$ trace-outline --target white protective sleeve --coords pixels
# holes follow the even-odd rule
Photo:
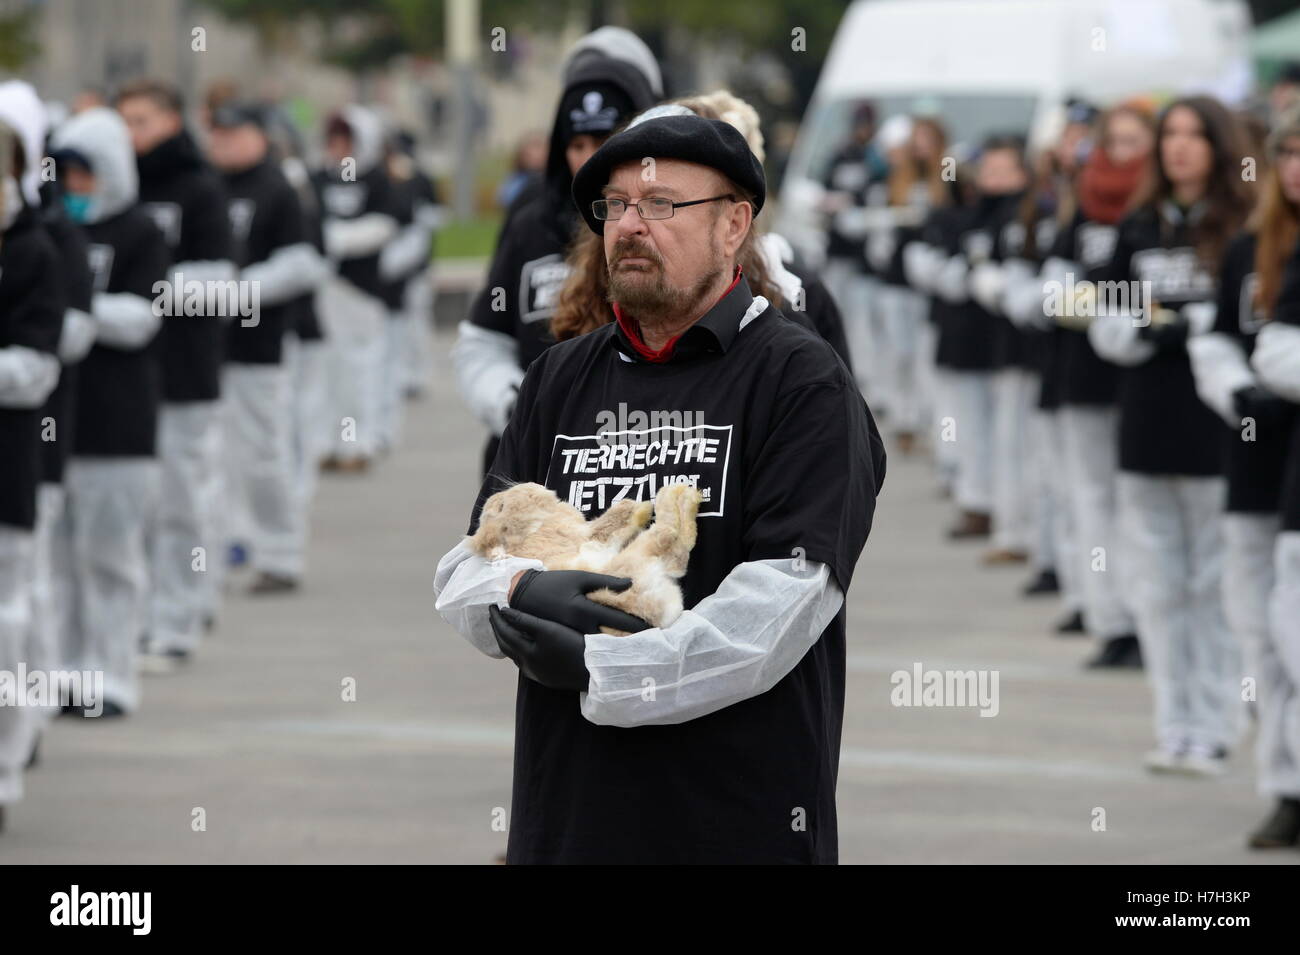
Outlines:
[[[96,322],[91,315],[78,309],[68,308],[64,314],[63,325],[59,343],[59,358],[65,364],[76,364],[84,358],[94,343],[97,332]]]
[[[1007,284],[1007,274],[1003,263],[989,261],[981,263],[972,269],[969,276],[969,288],[971,297],[986,310],[994,314],[1000,314],[1002,310],[1002,298]]]
[[[943,253],[926,243],[918,241],[908,242],[903,251],[903,264],[905,277],[909,284],[917,291],[928,294],[934,294],[934,284],[940,268],[946,257]]]
[[[323,225],[324,242],[327,255],[334,260],[344,260],[368,256],[380,252],[385,244],[392,240],[398,231],[398,222],[391,216],[380,213],[369,213],[353,219],[328,218]]]
[[[302,242],[278,248],[264,260],[248,265],[241,273],[240,280],[258,283],[260,305],[274,306],[306,294],[324,283],[332,273],[330,265],[310,242]]]
[[[1004,263],[1003,272],[1005,281],[1001,301],[1001,312],[1018,328],[1046,328],[1049,322],[1043,311],[1045,273],[1037,270],[1026,260],[1016,259]]]
[[[1135,324],[1136,316],[1126,312],[1097,316],[1088,327],[1087,333],[1091,344],[1099,356],[1121,367],[1133,367],[1149,360],[1157,353],[1157,347],[1150,342],[1139,338],[1139,327]]]
[[[379,265],[380,277],[388,281],[394,281],[414,272],[425,262],[429,249],[429,244],[432,230],[418,220],[402,228],[395,238],[385,245],[380,255]]]
[[[196,281],[201,283],[214,282],[226,282],[236,280],[238,270],[232,260],[190,260],[173,264],[169,269],[169,280],[183,289],[185,283]]]
[[[0,408],[15,409],[30,409],[40,407],[57,385],[60,365],[57,356],[23,346],[13,345],[0,348]]]
[[[866,257],[872,268],[879,272],[884,272],[888,270],[892,257],[896,249],[897,239],[895,231],[893,227],[874,230],[868,238],[865,249]]]
[[[944,259],[934,281],[934,289],[936,294],[950,304],[957,305],[966,302],[969,297],[967,281],[970,269],[968,261],[963,254],[958,253]]]
[[[1224,333],[1213,332],[1190,337],[1187,344],[1197,392],[1203,402],[1223,418],[1230,426],[1238,427],[1241,423],[1233,405],[1233,392],[1255,383],[1255,377],[1250,368],[1245,354],[1238,343]]]
[[[488,615],[488,606],[506,607],[511,581],[516,573],[529,569],[544,570],[543,562],[533,559],[509,557],[491,562],[473,553],[463,540],[439,560],[435,578],[436,608],[445,621],[477,649],[490,657],[503,658],[491,627]]]
[[[825,564],[795,559],[773,559],[737,564],[716,590],[666,628],[652,628],[626,637],[586,634],[586,662],[591,678],[588,691],[580,696],[582,716],[595,724],[624,727],[675,724],[695,719],[768,691],[796,666],[842,608],[844,597]]]
[[[1300,402],[1300,327],[1276,322],[1267,322],[1261,329],[1257,336],[1251,362],[1263,385],[1273,393],[1292,402]]]
[[[95,293],[92,299],[92,313],[97,325],[97,343],[122,350],[135,350],[146,346],[160,328],[161,316],[156,314],[150,300],[132,293]]]
[[[508,421],[508,413],[525,373],[518,365],[518,343],[512,336],[485,328],[463,320],[458,327],[458,337],[451,354],[462,396],[475,416],[497,436],[502,434]]]

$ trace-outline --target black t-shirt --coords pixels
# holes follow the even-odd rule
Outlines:
[[[67,308],[74,308],[89,314],[91,309],[92,279],[88,261],[87,241],[83,230],[64,214],[58,195],[52,195],[41,208],[42,222],[57,251],[59,281]],[[41,482],[61,484],[66,463],[73,447],[76,422],[75,397],[80,363],[61,366],[58,384],[41,410],[40,418],[53,420],[55,440],[41,441]]]
[[[57,352],[65,301],[59,279],[58,253],[33,209],[24,208],[0,237],[0,348],[20,347],[48,353]],[[40,409],[0,407],[0,524],[30,530],[35,526],[36,496],[41,470],[39,442]]]
[[[848,371],[826,343],[769,307],[739,332],[739,322],[753,299],[743,279],[677,342],[671,360],[655,364],[638,358],[619,324],[612,324],[549,349],[528,369],[519,403],[475,506],[470,532],[484,501],[507,481],[540,482],[593,518],[621,496],[649,499],[666,481],[689,481],[702,491],[697,540],[682,587],[687,609],[713,593],[732,569],[742,562],[799,557],[826,564],[845,592],[868,533],[885,468],[885,452],[874,423]],[[620,728],[594,725],[581,716],[578,693],[551,690],[520,676],[517,697],[513,804],[508,855],[509,862],[837,862],[835,791],[844,700],[845,614],[842,610],[799,664],[768,692],[683,724]],[[807,829],[792,827],[792,812],[806,810]],[[627,444],[610,442],[609,431],[629,435]]]
[[[861,207],[867,205],[868,192],[871,186],[878,183],[878,176],[874,175],[868,160],[868,147],[850,141],[831,160],[822,181],[828,191],[846,193],[852,197],[851,207]],[[864,238],[845,235],[838,230],[832,215],[828,228],[827,258],[851,260],[855,266],[865,273],[870,269],[864,255]]]
[[[1229,429],[1225,458],[1225,473],[1228,479],[1227,511],[1249,513],[1276,513],[1280,505],[1283,475],[1295,419],[1294,406],[1288,403],[1277,419],[1256,421],[1249,440],[1244,440],[1242,429]],[[1220,275],[1219,299],[1214,330],[1237,343],[1248,357],[1253,353],[1256,336],[1267,316],[1259,313],[1254,304],[1256,285],[1255,263],[1256,239],[1252,232],[1242,232],[1226,248]]]
[[[1300,531],[1300,409],[1297,408],[1288,451],[1288,458],[1284,468],[1281,508],[1283,531]],[[1284,269],[1282,283],[1272,320],[1287,325],[1300,326],[1300,245],[1298,245],[1289,258]]]
[[[144,348],[127,350],[96,343],[80,366],[76,404],[76,420],[73,453],[79,456],[151,456],[155,455],[158,409],[162,393],[158,334]],[[153,302],[155,282],[165,279],[169,263],[168,248],[159,230],[139,206],[133,206],[112,218],[85,226],[94,292],[132,294]],[[172,320],[182,323],[191,319],[182,315]]]
[[[226,198],[220,176],[206,164],[189,134],[184,131],[139,158],[139,197],[142,208],[165,238],[171,263],[231,261],[231,237],[226,208]],[[219,397],[219,373],[222,351],[223,319],[215,315],[174,315],[163,318],[158,347],[162,369],[163,397],[168,402],[214,401]]]
[[[1227,429],[1218,415],[1202,402],[1197,393],[1186,347],[1166,347],[1142,364],[1121,369],[1118,396],[1120,411],[1120,470],[1151,475],[1211,476],[1221,474]],[[1135,211],[1120,223],[1112,260],[1104,271],[1103,280],[1147,283],[1155,303],[1175,309],[1193,303],[1214,301],[1218,293],[1217,277],[1205,269],[1194,246],[1191,229],[1184,217],[1163,216],[1150,204]]]
[[[1057,326],[1060,346],[1060,401],[1066,406],[1108,407],[1116,403],[1120,369],[1097,355],[1085,331]],[[1080,270],[1075,282],[1098,280],[1110,265],[1119,227],[1089,220],[1078,210],[1068,225],[1061,231],[1051,252],[1051,256],[1073,262]]]
[[[400,209],[392,194],[391,183],[383,167],[378,165],[353,179],[344,179],[341,170],[321,170],[315,176],[323,214],[328,219],[352,220],[371,214],[382,214],[400,220]],[[370,254],[344,259],[339,263],[338,275],[366,294],[378,299],[387,306],[390,295],[388,284],[381,279],[379,269],[380,249]]]
[[[994,322],[994,360],[997,367],[1013,367],[1031,371],[1040,371],[1040,343],[1033,337],[1037,334],[1022,330],[1003,314],[992,314]],[[1019,215],[1019,198],[1013,203],[1010,199],[1002,209],[1003,219],[994,232],[992,260],[998,262],[1025,260],[1032,264],[1037,262],[1036,238]]]
[[[266,159],[251,168],[225,177],[229,198],[229,213],[235,248],[235,260],[240,269],[267,260],[279,250],[306,242],[307,238],[298,196],[273,159]],[[245,325],[243,317],[233,316],[227,322],[226,355],[230,362],[252,364],[278,364],[282,357],[283,338],[292,318],[293,299],[278,304],[260,306],[257,324]]]
[[[1005,319],[991,314],[972,298],[943,310],[936,355],[936,364],[958,371],[992,372],[1000,365],[998,344]],[[941,220],[944,230],[936,232],[937,223],[933,223],[925,232],[936,240],[930,243],[945,250],[949,255],[962,254],[971,268],[992,259],[998,233],[1014,214],[1019,196],[988,196],[952,217],[944,216]]]

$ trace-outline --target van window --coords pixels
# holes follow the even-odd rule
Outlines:
[[[869,102],[876,108],[877,126],[892,115],[926,115],[938,117],[946,128],[950,145],[963,144],[970,149],[976,148],[982,139],[993,133],[1028,135],[1036,102],[1034,96],[979,94],[917,94],[878,96],[863,100],[846,98],[814,106],[811,115],[805,119],[800,155],[791,170],[792,174],[822,181],[832,159],[850,136],[854,112],[862,102]]]

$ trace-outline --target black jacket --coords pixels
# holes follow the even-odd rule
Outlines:
[[[230,262],[232,253],[225,192],[219,175],[205,162],[188,132],[182,132],[138,158],[140,204],[164,236],[172,264],[184,274],[186,262]],[[159,338],[163,396],[167,402],[211,401],[219,398],[219,373],[222,351],[223,319],[214,315],[178,315],[164,318]]]

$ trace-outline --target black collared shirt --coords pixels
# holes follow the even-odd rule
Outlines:
[[[845,592],[869,530],[885,466],[884,446],[856,385],[829,345],[768,306],[740,327],[754,299],[744,278],[680,338],[667,362],[645,362],[615,322],[546,350],[528,369],[513,416],[474,509],[471,534],[483,502],[507,481],[543,483],[592,519],[622,497],[649,500],[665,482],[688,481],[702,492],[696,545],[681,585],[687,609],[713,593],[734,567],[746,561],[804,559],[825,564]],[[834,862],[839,858],[834,798],[844,700],[845,616],[843,609],[802,661],[768,692],[682,724],[617,728],[591,724],[582,717],[577,693],[551,690],[521,677],[518,683],[513,801],[508,854],[509,862]]]

